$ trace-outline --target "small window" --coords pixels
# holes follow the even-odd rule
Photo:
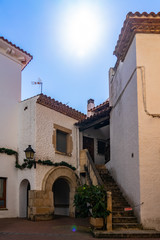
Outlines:
[[[55,151],[56,154],[60,154],[68,156],[72,156],[73,145],[72,138],[72,130],[56,124],[54,124],[54,130],[53,132],[52,141]]]
[[[6,208],[6,178],[0,178],[0,208]]]
[[[105,155],[105,151],[106,143],[103,141],[98,141],[98,154]]]
[[[63,132],[64,131],[57,130],[57,134],[56,145],[56,150],[63,153],[67,153],[67,133]]]

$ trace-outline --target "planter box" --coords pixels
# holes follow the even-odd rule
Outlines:
[[[90,223],[93,227],[97,229],[101,229],[102,228],[104,223],[103,222],[103,218],[96,218],[90,217]]]

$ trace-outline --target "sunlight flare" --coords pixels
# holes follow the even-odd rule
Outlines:
[[[80,58],[83,58],[88,55],[92,52],[96,50],[97,46],[100,42],[100,39],[102,35],[102,28],[103,24],[100,15],[101,15],[99,9],[95,7],[86,5],[83,5],[79,6],[73,6],[64,11],[63,18],[62,22],[61,20],[60,29],[60,38],[61,44],[64,48],[69,54],[74,55]]]

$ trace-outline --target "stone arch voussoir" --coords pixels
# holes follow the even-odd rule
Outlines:
[[[53,185],[58,178],[62,178],[66,180],[68,182],[70,190],[70,196],[69,203],[70,201],[69,208],[69,216],[74,217],[75,213],[75,209],[73,205],[73,202],[78,179],[77,178],[74,171],[71,169],[67,167],[63,166],[59,166],[59,167],[52,168],[52,169],[48,171],[43,180],[42,185],[42,191],[43,191],[50,194],[51,196],[52,192],[52,189]]]

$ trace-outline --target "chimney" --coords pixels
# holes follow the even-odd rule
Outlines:
[[[89,99],[87,105],[87,117],[91,117],[89,116],[93,115],[93,112],[88,110],[95,108],[93,107],[95,107],[94,100],[95,99]]]

